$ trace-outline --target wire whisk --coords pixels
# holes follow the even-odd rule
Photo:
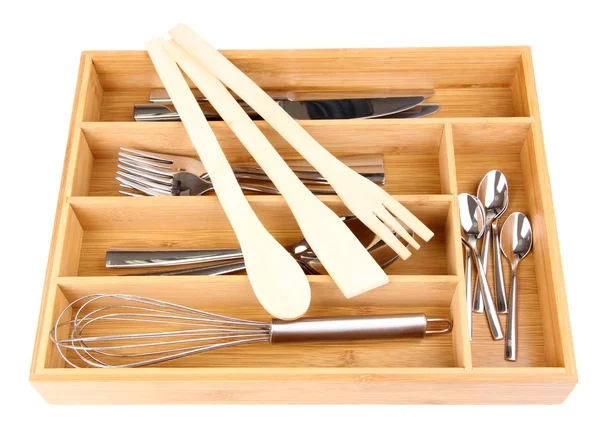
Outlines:
[[[426,334],[450,332],[453,322],[444,318],[427,319],[424,314],[409,314],[389,316],[317,318],[288,321],[274,320],[270,323],[233,318],[150,298],[125,294],[91,294],[77,299],[68,305],[59,315],[50,335],[60,354],[67,364],[75,368],[80,367],[66,353],[71,350],[86,366],[101,368],[118,368],[147,366],[217,349],[246,344],[267,342],[274,343],[392,338],[409,336],[422,337]],[[429,323],[443,323],[443,328],[427,329]],[[68,311],[74,311],[73,319],[63,322],[63,318]]]

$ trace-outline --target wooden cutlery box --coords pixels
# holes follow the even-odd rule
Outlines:
[[[385,187],[435,232],[435,237],[406,261],[400,260],[386,269],[391,283],[348,300],[327,276],[309,276],[313,299],[307,316],[365,315],[412,312],[451,317],[455,323],[452,333],[415,340],[277,345],[255,344],[208,352],[153,366],[134,369],[77,369],[67,366],[48,337],[60,310],[76,298],[93,293],[126,293],[156,298],[234,317],[267,320],[245,276],[120,276],[125,272],[104,267],[105,251],[110,247],[137,248],[237,248],[236,239],[216,197],[130,197],[119,195],[115,174],[119,146],[198,157],[181,123],[133,123],[133,104],[147,102],[150,88],[162,86],[146,51],[92,51],[82,56],[29,381],[48,402],[65,404],[198,403],[347,403],[474,404],[561,403],[575,386],[577,377],[565,290],[530,50],[526,47],[225,51],[227,56],[265,90],[294,90],[300,99],[342,96],[386,96],[405,89],[435,89],[435,96],[427,101],[442,105],[435,115],[419,119],[391,119],[300,121],[307,131],[337,157],[365,153],[383,153],[386,173]],[[532,254],[519,266],[518,361],[504,361],[504,342],[493,342],[484,314],[473,314],[473,341],[469,343],[457,196],[461,192],[475,193],[481,177],[491,169],[503,170],[509,183],[510,205],[502,220],[514,210],[528,214],[534,229]],[[282,197],[251,195],[248,199],[268,230],[283,244],[291,244],[303,237]],[[231,164],[251,159],[225,123],[217,121],[210,123]],[[284,158],[299,157],[290,146],[264,122],[258,121],[258,125]],[[348,212],[336,196],[320,198],[341,216]],[[509,266],[505,264],[505,279],[509,281]]]

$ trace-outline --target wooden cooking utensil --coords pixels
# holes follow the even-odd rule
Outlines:
[[[164,49],[194,83],[236,135],[252,156],[273,182],[290,208],[304,236],[323,265],[346,297],[352,297],[390,282],[389,278],[344,222],[326,205],[315,196],[299,179],[223,84],[177,44],[173,40],[164,42]],[[401,257],[406,259],[411,253],[405,248]]]
[[[418,249],[419,245],[408,233],[394,217],[394,215],[427,242],[434,234],[429,229],[402,205],[381,188],[362,178],[332,155],[315,140],[267,94],[247,76],[220,53],[187,26],[180,24],[169,32],[172,38],[183,48],[247,103],[304,157],[316,169],[325,177],[349,210],[378,235],[400,255],[406,255],[405,248],[390,229],[394,230],[411,245]]]
[[[146,43],[146,48],[162,82],[167,89],[180,116],[191,141],[196,149],[214,185],[215,191],[237,237],[246,262],[248,278],[259,301],[270,314],[281,319],[295,319],[304,314],[310,303],[310,288],[306,276],[296,261],[266,230],[247,201],[217,140],[176,63],[172,60],[164,49],[162,38]]]

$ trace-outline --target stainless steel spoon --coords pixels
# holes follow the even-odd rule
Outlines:
[[[507,336],[506,340],[505,359],[511,361],[516,361],[517,353],[517,268],[520,261],[530,252],[532,245],[532,228],[529,220],[523,213],[517,212],[509,215],[501,230],[501,248],[503,253],[511,264],[512,276],[512,281],[509,305],[507,328],[506,332]]]
[[[389,266],[399,258],[396,252],[377,236],[357,218],[353,216],[341,217],[346,224],[382,268]],[[242,258],[241,260],[220,264],[199,266],[190,268],[167,271],[137,274],[135,275],[206,275],[210,276],[233,273],[246,269]],[[285,248],[292,254],[308,274],[328,274],[306,240],[302,240]],[[205,251],[199,250],[171,251],[177,254],[178,259],[185,259],[184,263],[190,263],[189,259],[208,252],[212,253],[212,259],[202,258],[204,263],[222,259],[217,254],[218,250]],[[234,256],[235,250],[225,250],[226,259],[241,258],[241,252]],[[138,254],[137,261],[141,261],[144,251],[128,251],[130,260],[135,261],[133,254]],[[167,265],[182,264],[171,259]],[[161,251],[164,258],[170,251]],[[398,237],[403,244],[408,245],[404,240]],[[410,235],[415,235],[411,230],[407,229]]]
[[[489,286],[486,279],[480,255],[477,249],[477,241],[483,234],[486,228],[483,205],[476,196],[462,193],[458,197],[460,219],[461,227],[464,235],[462,239],[464,244],[468,246],[475,261],[477,267],[479,280],[482,285],[483,299],[484,306],[492,336],[496,340],[503,339],[503,334]]]
[[[492,170],[485,175],[481,181],[478,188],[477,197],[482,203],[485,209],[486,225],[487,228],[484,235],[482,251],[482,263],[487,277],[488,262],[490,242],[490,238],[493,237],[493,250],[494,284],[496,299],[496,307],[498,313],[507,313],[506,295],[502,269],[501,255],[498,236],[497,223],[499,218],[503,215],[507,208],[509,200],[507,180],[503,173],[497,170]],[[482,313],[484,309],[481,286],[477,281],[473,306],[473,311]]]

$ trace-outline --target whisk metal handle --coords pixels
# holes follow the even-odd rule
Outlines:
[[[444,319],[428,319],[425,314],[406,314],[397,315],[366,317],[312,318],[293,321],[285,321],[273,319],[271,329],[271,343],[311,342],[326,341],[345,341],[369,339],[386,339],[410,337],[421,338],[430,333],[445,333],[451,330],[452,325],[451,321]],[[428,323],[443,321],[446,327],[437,330],[427,329]]]

